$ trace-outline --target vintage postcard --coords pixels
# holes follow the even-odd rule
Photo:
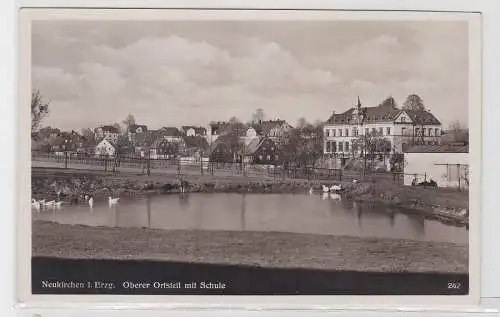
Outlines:
[[[481,131],[481,15],[476,13],[370,12],[359,11],[31,9],[25,8],[19,12],[19,112],[18,166],[19,298],[24,301],[130,301],[234,304],[238,303],[375,305],[404,303],[460,305],[478,303],[479,298]]]

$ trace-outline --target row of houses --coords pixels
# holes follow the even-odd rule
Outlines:
[[[263,164],[276,164],[280,158],[278,145],[282,143],[288,131],[293,127],[284,120],[279,119],[247,123],[235,122],[211,122],[207,128],[196,126],[183,126],[179,129],[175,127],[166,127],[156,130],[148,130],[147,126],[135,124],[129,127],[126,136],[127,143],[131,145],[134,153],[144,156],[148,154],[154,158],[167,158],[178,155],[196,157],[204,156],[218,162],[243,162]],[[94,153],[98,155],[114,156],[118,152],[120,140],[123,140],[124,136],[115,126],[106,125],[95,129],[95,134],[98,141]]]

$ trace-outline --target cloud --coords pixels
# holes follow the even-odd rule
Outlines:
[[[33,60],[33,85],[41,90],[43,95],[54,101],[47,122],[65,128],[71,128],[79,119],[68,119],[76,113],[80,115],[81,126],[119,121],[132,112],[139,121],[155,126],[188,124],[205,124],[211,120],[223,120],[235,115],[245,121],[256,108],[263,108],[270,117],[282,117],[293,122],[304,115],[308,120],[325,119],[333,110],[340,112],[352,105],[358,94],[367,105],[376,105],[391,93],[401,104],[408,93],[418,93],[434,107],[466,109],[467,69],[463,67],[467,51],[459,35],[446,36],[455,32],[453,27],[419,27],[412,31],[407,27],[402,33],[397,27],[385,28],[380,32],[375,26],[368,35],[363,33],[350,38],[344,34],[350,29],[322,28],[315,33],[304,33],[297,27],[294,36],[262,35],[232,31],[212,37],[198,34],[210,34],[209,30],[196,31],[197,36],[190,36],[185,32],[176,32],[167,24],[153,32],[143,32],[136,26],[132,36],[120,33],[118,43],[113,43],[113,33],[125,31],[102,24],[96,34],[81,26],[65,34],[64,27],[40,28],[34,33]],[[272,24],[274,30],[279,30],[278,24]],[[304,40],[301,45],[296,44],[297,39]],[[451,111],[458,115],[465,111]],[[458,96],[450,96],[454,91]],[[52,33],[47,30],[58,30]]]
[[[243,41],[244,54],[235,54],[207,43],[188,40],[177,36],[170,36],[163,38],[145,38],[121,48],[113,48],[101,45],[90,48],[89,59],[79,63],[72,74],[57,69],[34,68],[34,84],[43,86],[45,94],[56,95],[58,90],[77,92],[73,95],[75,104],[92,109],[111,120],[116,111],[110,111],[106,114],[103,108],[110,108],[110,102],[115,102],[123,107],[145,109],[162,112],[160,105],[169,107],[165,114],[182,111],[194,103],[201,107],[214,109],[230,115],[229,110],[236,106],[244,106],[252,109],[260,107],[265,103],[272,104],[271,100],[264,100],[263,96],[278,98],[282,94],[308,93],[322,90],[339,81],[331,71],[307,68],[300,64],[290,53],[274,42],[263,42],[255,38]],[[185,120],[190,119],[186,115],[178,114]]]

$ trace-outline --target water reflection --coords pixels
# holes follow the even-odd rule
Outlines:
[[[33,213],[33,219],[50,220],[65,223],[120,227],[145,227],[171,230],[177,229],[254,231],[274,231],[336,235],[344,235],[399,238],[467,243],[468,235],[467,229],[449,226],[415,215],[408,215],[384,206],[373,206],[340,199],[334,195],[322,195],[246,194],[195,194],[186,195],[163,195],[132,199],[124,197],[119,204],[111,208],[104,201],[96,202],[93,211],[89,212],[88,206],[67,206],[55,213],[47,212]]]
[[[245,223],[246,204],[246,194],[244,194],[242,195],[241,210],[241,230],[244,231],[245,231],[246,228]]]
[[[151,228],[151,196],[148,195],[146,198],[147,214],[147,227],[150,228]]]

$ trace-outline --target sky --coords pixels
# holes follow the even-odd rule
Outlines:
[[[250,120],[256,109],[264,109],[265,119],[285,119],[293,125],[303,116],[310,122],[327,120],[332,111],[342,112],[353,106],[359,96],[363,106],[376,106],[389,95],[401,106],[407,95],[415,93],[421,96],[425,104],[446,127],[456,119],[468,126],[468,22],[452,21],[53,21],[33,21],[32,32],[32,88],[37,89],[50,104],[50,113],[42,124],[60,128],[64,130],[90,128],[122,121],[130,112],[139,123],[155,129],[163,126],[206,125],[211,121],[227,120],[234,116],[245,122]]]

